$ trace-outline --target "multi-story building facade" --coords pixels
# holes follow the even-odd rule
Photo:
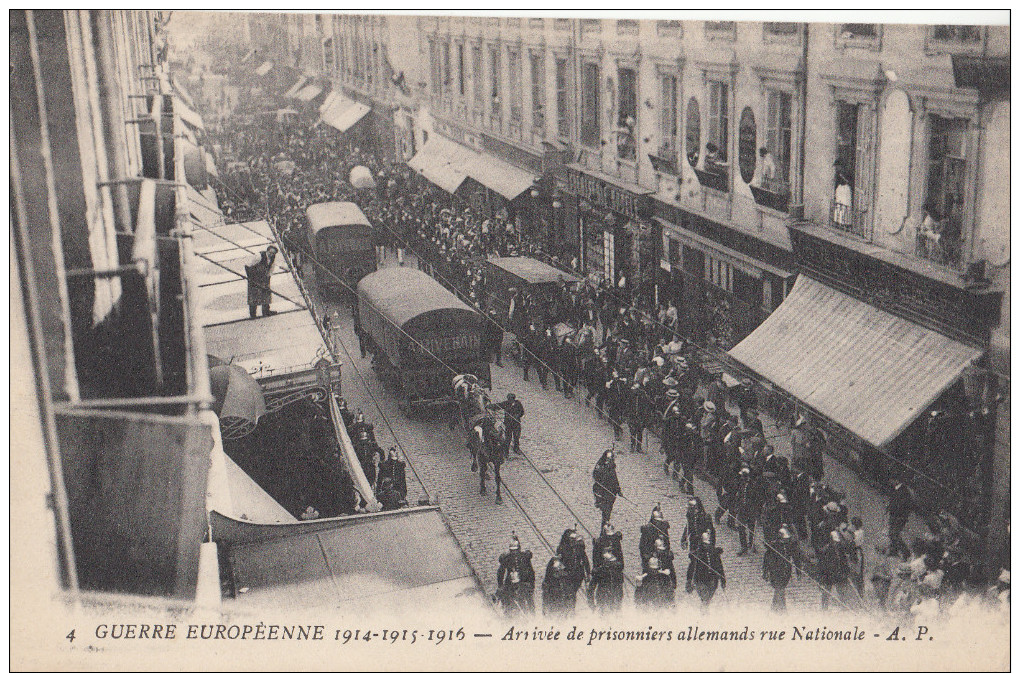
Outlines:
[[[211,401],[208,366],[196,312],[190,226],[205,178],[205,161],[195,141],[201,122],[179,97],[165,69],[164,15],[151,11],[11,11],[11,167],[12,299],[21,320],[11,320],[28,375],[12,397],[12,414],[27,421],[15,436],[19,456],[15,500],[41,516],[12,529],[17,548],[36,551],[40,537],[56,562],[40,574],[53,582],[37,595],[64,590],[114,591],[193,599],[198,584],[199,551],[208,530],[205,496],[215,417],[207,408]],[[32,463],[48,467],[48,482],[21,468]],[[17,577],[18,586],[35,586],[37,574]]]
[[[562,260],[647,300],[677,302],[687,334],[708,349],[728,350],[750,334],[780,307],[802,274],[911,324],[930,329],[982,354],[961,376],[972,402],[997,429],[985,450],[978,488],[992,514],[992,538],[1001,537],[1008,475],[1008,411],[998,413],[1008,395],[1008,170],[1008,27],[498,17],[344,17],[336,24],[337,67],[369,91],[378,54],[418,56],[420,81],[410,88],[418,166],[429,163],[428,137],[452,173],[437,182],[480,207],[507,211]],[[402,21],[400,32],[385,29],[395,21]]]
[[[708,352],[727,352],[774,315],[802,277],[896,319],[905,331],[924,327],[975,355],[952,379],[990,429],[972,489],[991,518],[989,539],[1002,541],[1008,489],[1009,222],[1008,214],[1009,27],[980,26],[495,17],[334,16],[315,21],[324,72],[349,95],[373,107],[373,136],[388,157],[406,161],[442,188],[488,212],[516,218],[529,239],[538,240],[566,266],[609,279],[617,289],[650,303],[676,302],[684,332]],[[916,419],[888,446],[875,447],[830,414],[832,435],[845,437],[846,455],[895,455],[924,434]],[[789,395],[807,411],[827,415],[795,394]],[[924,362],[913,376],[933,376]]]

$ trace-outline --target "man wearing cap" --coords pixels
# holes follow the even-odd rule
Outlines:
[[[665,473],[669,474],[671,469],[676,469],[680,462],[681,443],[684,439],[684,421],[679,403],[679,392],[672,388],[667,391],[666,396],[668,403],[663,419],[662,430],[662,437],[660,447],[665,456],[663,468]]]
[[[258,309],[261,305],[263,317],[273,315],[277,312],[270,310],[272,295],[270,288],[270,281],[274,266],[276,255],[278,251],[276,246],[270,245],[263,251],[249,260],[245,267],[247,279],[247,296],[250,318],[255,319]]]
[[[520,446],[521,422],[525,412],[522,403],[516,397],[514,393],[508,393],[506,400],[494,406],[504,411],[504,422],[507,433],[507,448],[519,454],[521,453]]]
[[[706,531],[702,535],[697,545],[693,545],[689,555],[690,561],[686,575],[686,590],[689,594],[696,589],[701,600],[703,610],[707,608],[715,592],[721,586],[725,591],[726,579],[721,559],[722,550],[716,546],[710,532]]]

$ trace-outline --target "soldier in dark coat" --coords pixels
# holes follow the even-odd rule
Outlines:
[[[679,393],[674,389],[669,389],[666,394],[669,404],[663,416],[661,450],[665,455],[663,467],[667,475],[680,464],[680,449],[683,436],[684,421],[680,404],[676,402],[679,398]]]
[[[603,561],[606,550],[612,553],[617,560],[623,567],[624,559],[622,548],[622,532],[616,531],[611,523],[607,523],[602,526],[601,532],[599,537],[592,540],[592,552],[593,574],[595,568]]]
[[[638,585],[635,589],[635,602],[639,607],[654,608],[666,608],[672,606],[675,591],[673,578],[670,577],[670,572],[659,568],[659,562],[657,557],[653,556],[649,559],[647,570],[638,576]]]
[[[763,578],[770,583],[774,590],[772,610],[778,612],[786,612],[785,591],[795,569],[798,579],[801,575],[802,558],[799,545],[793,535],[790,526],[782,525],[779,530],[776,539],[766,545],[763,561]]]
[[[503,410],[505,414],[504,424],[507,432],[507,450],[512,450],[517,453],[521,453],[520,446],[521,420],[525,412],[523,406],[513,393],[508,393],[507,400],[494,406]]]
[[[247,301],[251,318],[256,318],[258,307],[261,306],[263,317],[276,314],[270,308],[272,293],[270,287],[270,282],[273,271],[275,259],[278,249],[273,245],[269,245],[266,250],[261,252],[257,259],[253,258],[245,267],[247,278]]]
[[[572,613],[575,607],[576,595],[582,584],[590,581],[591,573],[591,566],[588,558],[583,539],[576,529],[566,529],[563,534],[557,549],[557,556],[561,558],[566,570],[568,579],[567,592],[564,596],[564,609]]]
[[[568,598],[570,593],[570,579],[566,568],[559,556],[553,556],[547,564],[542,586],[542,598],[543,602],[542,609],[543,615],[566,616],[573,613],[573,600]]]
[[[783,526],[794,527],[794,517],[785,491],[780,491],[767,503],[762,519],[762,536],[766,545],[775,541]]]
[[[390,478],[383,478],[379,480],[380,485],[376,493],[377,499],[381,505],[383,511],[393,511],[401,508],[404,503],[402,498],[395,488]]]
[[[488,320],[485,325],[484,330],[484,352],[488,354],[488,359],[494,359],[496,365],[502,367],[501,357],[502,351],[502,344],[504,335],[502,326],[499,323],[496,308],[491,308],[488,313]]]
[[[834,598],[834,592],[839,595],[838,600],[845,605],[849,605],[852,600],[851,593],[852,588],[850,583],[851,571],[845,545],[839,532],[834,530],[829,535],[827,543],[818,552],[818,580],[822,587],[821,602],[822,611],[828,609],[830,598]]]
[[[564,341],[561,347],[560,370],[563,377],[563,389],[564,397],[568,399],[573,398],[579,377],[580,362],[579,362],[580,350],[573,337],[567,337]]]
[[[610,550],[606,549],[603,553],[599,562],[592,573],[592,578],[589,584],[589,602],[593,609],[601,613],[616,611],[620,609],[623,596],[623,562]]]
[[[715,439],[707,442],[703,440],[699,441],[696,430],[693,424],[687,423],[682,427],[678,454],[682,473],[678,478],[678,484],[682,492],[689,494],[694,494],[694,474],[697,464],[703,460],[703,447],[711,447],[719,443]]]
[[[602,525],[610,521],[616,496],[622,496],[622,492],[616,472],[614,452],[610,449],[605,451],[593,470],[593,491],[596,507],[602,514]]]
[[[379,471],[380,481],[388,478],[391,482],[393,487],[399,495],[401,500],[406,504],[407,491],[406,474],[406,465],[399,457],[399,453],[396,447],[391,447],[387,459],[381,463]]]
[[[660,537],[664,538],[668,550],[670,543],[669,532],[670,526],[669,522],[664,519],[660,505],[657,504],[653,509],[648,523],[641,527],[641,534],[639,544],[639,551],[642,561],[644,567],[647,563],[648,559],[655,554],[655,541]]]
[[[606,397],[609,421],[613,428],[615,439],[619,442],[622,438],[624,416],[628,391],[626,381],[618,370],[613,370],[612,377],[606,384]]]
[[[681,540],[681,549],[687,549],[696,545],[705,532],[710,532],[713,545],[716,538],[715,527],[710,516],[706,512],[700,498],[693,496],[688,499],[688,508],[686,514],[686,523]]]
[[[709,532],[705,532],[700,541],[691,551],[689,555],[690,561],[686,575],[687,579],[686,588],[687,592],[697,591],[704,607],[708,606],[717,588],[721,586],[725,591],[726,581],[725,574],[721,560],[722,548],[716,547]]]
[[[535,577],[534,569],[532,565],[532,552],[528,550],[521,550],[519,538],[513,533],[509,551],[500,556],[497,574],[497,592],[496,597],[502,604],[508,616],[519,612],[534,613],[534,599]]]
[[[749,468],[745,467],[740,470],[740,477],[737,488],[736,499],[736,512],[738,521],[741,549],[738,553],[738,557],[750,551],[757,551],[754,541],[754,531],[761,514],[764,497],[764,490],[760,478],[753,474]]]
[[[643,453],[644,437],[644,432],[649,405],[649,401],[645,395],[640,383],[634,382],[627,394],[627,406],[625,414],[630,438],[631,451],[637,453]]]

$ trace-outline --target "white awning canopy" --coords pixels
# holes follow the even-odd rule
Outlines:
[[[322,92],[322,88],[318,85],[310,84],[301,89],[294,97],[298,100],[307,103],[317,96]]]
[[[353,101],[334,91],[329,95],[324,103],[320,108],[320,120],[341,132],[347,131],[368,114],[370,107],[365,104]]]
[[[487,154],[475,154],[467,168],[468,175],[475,180],[511,201],[533,185],[536,176],[507,162]]]
[[[965,369],[982,355],[981,351],[909,321],[886,312],[801,274],[787,298],[757,329],[728,353],[737,361],[755,371],[818,412],[873,445],[880,448],[893,440],[959,378]]]
[[[473,160],[475,153],[469,149],[434,133],[407,165],[430,181],[449,193],[454,193],[468,176],[467,167]]]

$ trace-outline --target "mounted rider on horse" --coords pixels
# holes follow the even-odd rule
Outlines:
[[[470,374],[462,374],[454,377],[453,382],[454,396],[457,401],[464,427],[467,433],[467,445],[472,455],[472,471],[480,471],[480,494],[486,494],[487,465],[492,464],[496,482],[496,504],[502,504],[500,468],[507,456],[508,441],[502,414],[494,406],[477,376]]]

